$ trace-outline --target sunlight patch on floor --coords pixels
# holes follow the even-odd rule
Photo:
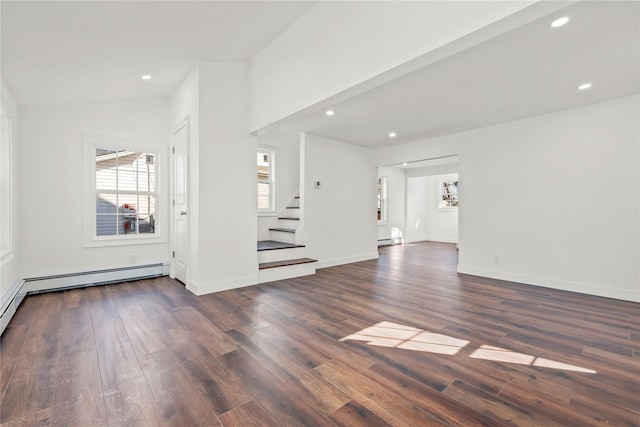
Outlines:
[[[350,340],[363,341],[373,346],[394,348],[454,356],[471,342],[446,335],[432,332],[391,322],[383,321],[340,339],[342,342]],[[506,363],[525,365],[562,370],[595,374],[595,370],[556,361],[497,347],[486,345],[482,345],[468,356],[471,358]]]
[[[339,341],[355,340],[358,341],[365,341],[369,345],[385,347],[392,347],[410,350],[449,355],[455,355],[470,342],[445,335],[431,332],[411,327],[390,322],[383,321],[373,326],[364,329],[356,333],[343,338]]]

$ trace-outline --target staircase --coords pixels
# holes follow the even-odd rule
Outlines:
[[[300,220],[299,196],[295,196],[272,224],[269,228],[270,239],[258,241],[257,245],[259,268],[259,283],[262,283],[315,274],[317,260],[306,257],[308,247],[296,243],[296,233]]]

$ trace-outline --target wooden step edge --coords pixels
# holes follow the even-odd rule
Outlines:
[[[304,264],[317,262],[317,260],[309,258],[300,258],[296,259],[286,260],[263,263],[259,264],[259,270],[265,269],[288,266]]]
[[[274,231],[290,233],[295,233],[296,231],[295,229],[281,228],[269,228],[269,231]]]
[[[300,219],[301,218],[293,217],[279,217],[276,219],[281,220],[292,220],[299,221]]]
[[[304,245],[297,245],[293,244],[288,246],[276,247],[258,248],[257,251],[259,252],[263,251],[280,250],[290,249],[299,248],[303,248],[306,246]]]
[[[300,209],[300,208],[299,206],[296,206],[292,207],[287,207],[287,209]]]

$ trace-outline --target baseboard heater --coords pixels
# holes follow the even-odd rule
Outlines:
[[[114,283],[157,277],[169,274],[169,263],[164,263],[101,270],[68,274],[57,275],[23,279],[16,281],[10,290],[2,300],[0,323],[0,334],[4,331],[25,296],[33,294]]]

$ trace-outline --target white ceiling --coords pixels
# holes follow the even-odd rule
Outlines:
[[[246,61],[254,56],[310,8],[315,1],[11,1],[1,0],[1,65],[2,76],[19,105],[59,104],[167,98],[199,61]],[[152,80],[143,83],[139,77],[147,73],[153,76]]]
[[[469,49],[332,106],[335,116],[327,117],[322,110],[306,116],[295,118],[282,127],[294,131],[306,131],[326,137],[371,147],[385,146],[419,140],[528,117],[639,93],[640,65],[639,2],[585,1],[576,4]],[[550,27],[551,20],[561,16],[569,16],[571,20],[566,26],[554,29]],[[592,89],[581,93],[576,87],[586,80],[593,83]],[[398,134],[393,140],[387,136],[390,130]]]
[[[284,129],[308,132],[369,147],[380,147],[438,136],[638,93],[640,85],[640,3],[636,1],[581,1],[551,15],[528,24],[332,106],[337,114],[328,118],[322,109],[306,116],[296,115],[283,125]],[[19,105],[56,104],[155,99],[168,97],[198,61],[242,61],[250,59],[310,8],[315,2],[281,1],[11,1],[1,0],[1,72]],[[552,29],[548,26],[553,18],[565,15],[572,19],[564,28]],[[575,88],[584,81],[594,82],[591,91],[579,92]],[[145,83],[139,77],[147,72],[154,77]],[[396,139],[387,138],[388,131],[398,132]]]

